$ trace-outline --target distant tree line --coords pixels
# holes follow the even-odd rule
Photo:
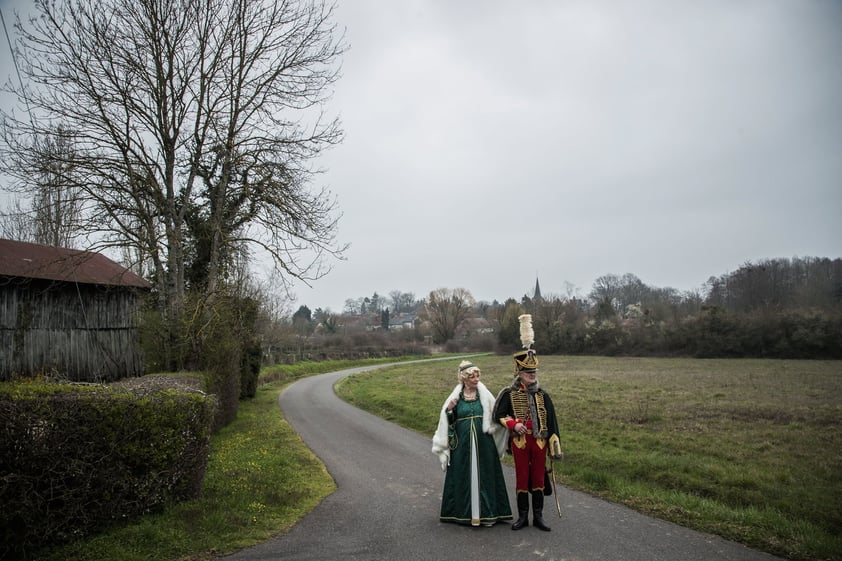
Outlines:
[[[535,323],[536,347],[546,354],[666,355],[707,357],[842,358],[842,259],[794,258],[748,262],[732,273],[710,278],[702,291],[681,292],[649,287],[633,275],[607,275],[597,279],[587,299],[547,297],[533,298],[525,297],[519,302],[510,300],[497,312],[501,325],[498,335],[501,346],[518,347],[517,314],[531,311]]]
[[[304,306],[292,316],[299,335],[317,347],[339,347],[360,344],[383,346],[429,343],[454,351],[495,350],[504,354],[520,348],[518,315],[532,313],[537,347],[544,354],[584,354],[719,357],[842,358],[842,259],[808,257],[747,262],[733,272],[710,278],[699,290],[685,291],[649,286],[632,274],[599,276],[586,297],[532,294],[503,301],[476,302],[467,288],[435,289],[425,299],[415,300],[413,294],[394,291],[388,299],[378,295],[348,300],[341,316],[319,309],[313,314]],[[389,318],[408,314],[415,318],[414,329],[389,332]]]

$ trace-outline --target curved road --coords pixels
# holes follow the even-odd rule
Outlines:
[[[337,483],[337,490],[283,535],[223,558],[232,561],[306,560],[415,561],[433,560],[486,561],[535,560],[550,561],[771,561],[780,559],[722,539],[644,516],[628,508],[562,487],[558,489],[563,518],[559,519],[551,496],[546,500],[544,517],[553,530],[549,534],[529,527],[513,533],[507,523],[488,528],[474,528],[438,522],[440,495],[444,477],[437,458],[432,454],[430,437],[420,435],[357,409],[336,397],[332,386],[342,377],[382,366],[346,370],[302,379],[284,389],[278,400],[286,419],[321,460]],[[503,465],[514,511],[513,470]]]

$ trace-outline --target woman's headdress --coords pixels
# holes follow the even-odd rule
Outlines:
[[[463,381],[469,377],[475,372],[480,372],[479,368],[471,362],[466,360],[464,360],[460,363],[457,376],[460,381]]]

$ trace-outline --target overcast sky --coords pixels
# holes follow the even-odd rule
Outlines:
[[[423,298],[435,288],[467,288],[479,300],[498,300],[530,294],[538,277],[543,294],[565,295],[571,285],[584,296],[600,275],[632,273],[651,286],[690,290],[749,261],[792,256],[842,258],[842,0],[705,0],[701,1],[543,0],[511,2],[492,0],[339,0],[335,17],[350,46],[330,109],[341,117],[347,138],[318,162],[328,171],[317,179],[334,193],[342,213],[337,239],[351,244],[346,260],[333,262],[333,272],[312,287],[296,286],[297,305],[341,311],[346,299],[402,291]],[[1,60],[4,80],[11,70],[4,36]],[[27,2],[0,1],[8,26],[13,7]]]

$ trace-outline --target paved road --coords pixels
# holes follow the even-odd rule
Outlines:
[[[285,389],[278,398],[281,410],[303,440],[324,463],[339,487],[286,534],[223,558],[230,561],[306,560],[415,561],[435,560],[484,561],[538,560],[549,561],[773,561],[777,558],[713,536],[644,516],[629,509],[567,488],[558,488],[563,517],[558,519],[553,501],[547,501],[544,515],[553,532],[546,533],[530,527],[513,533],[507,523],[488,528],[472,528],[438,522],[440,495],[444,477],[437,458],[430,452],[430,438],[389,423],[349,405],[334,395],[333,384],[344,376],[373,368],[365,367],[302,379]],[[514,506],[512,468],[503,467],[510,490],[510,502]],[[442,389],[442,400],[448,391]]]

